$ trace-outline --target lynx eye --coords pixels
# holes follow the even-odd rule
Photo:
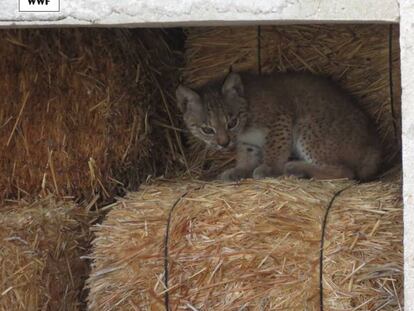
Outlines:
[[[227,124],[228,129],[230,130],[235,128],[238,124],[239,123],[239,119],[237,118],[232,118]]]
[[[216,131],[212,128],[207,126],[203,126],[202,128],[201,126],[201,130],[203,134],[208,135],[213,135],[215,132]]]

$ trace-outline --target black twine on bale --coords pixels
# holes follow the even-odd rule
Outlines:
[[[320,302],[320,311],[324,311],[323,288],[323,268],[324,248],[324,244],[326,228],[329,213],[332,207],[334,202],[342,193],[350,188],[356,184],[351,184],[336,192],[331,199],[325,212],[323,220],[322,227],[320,248],[319,269],[319,280]]]
[[[164,284],[165,286],[164,303],[166,311],[170,311],[169,300],[169,291],[168,287],[169,277],[169,250],[168,245],[169,241],[170,223],[171,225],[172,214],[176,207],[182,200],[184,198],[192,191],[195,191],[201,189],[201,187],[197,187],[199,188],[191,189],[184,193],[175,201],[170,209],[167,220],[166,229],[164,240]]]

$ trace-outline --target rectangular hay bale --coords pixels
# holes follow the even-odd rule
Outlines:
[[[35,310],[54,311],[63,310],[70,311],[81,310],[81,304],[80,300],[83,283],[88,269],[87,263],[79,257],[85,253],[85,247],[89,240],[88,219],[85,212],[72,202],[55,200],[52,196],[30,203],[22,201],[2,206],[0,212],[0,310]]]
[[[157,112],[157,123],[170,124],[165,112],[170,104],[170,85],[174,80],[170,74],[174,69],[173,55],[165,41],[161,30],[78,29],[23,29],[19,30],[0,30],[0,94],[0,172],[0,201],[5,198],[17,198],[51,193],[89,199],[99,195],[101,200],[109,201],[123,189],[135,187],[150,174],[168,169],[171,163],[170,149],[177,143],[173,133],[153,124],[153,115]],[[161,149],[156,140],[172,147]],[[161,83],[162,77],[170,82],[166,84]]]
[[[90,310],[112,310],[114,305],[120,310],[238,310],[320,310],[320,290],[322,285],[324,294],[323,301],[326,310],[372,310],[396,310],[402,303],[402,204],[400,183],[383,181],[360,185],[345,181],[314,181],[290,179],[269,180],[259,181],[246,180],[238,184],[166,181],[142,187],[140,192],[130,193],[111,210],[102,224],[95,227],[96,237],[94,241],[92,271],[87,283],[89,290],[88,303]],[[323,285],[320,284],[321,240],[324,217],[331,200],[338,194],[331,207],[324,238],[324,255],[322,259]]]

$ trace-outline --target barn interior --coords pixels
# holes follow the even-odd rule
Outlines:
[[[37,310],[119,310],[157,310],[182,308],[190,310],[318,310],[322,304],[329,310],[397,310],[402,308],[403,272],[401,173],[401,97],[399,27],[393,24],[297,24],[293,25],[271,25],[130,29],[96,28],[0,29],[0,145],[1,257],[0,307],[6,310]],[[361,184],[351,181],[317,181],[283,177],[261,181],[249,180],[238,183],[222,183],[214,177],[235,163],[235,154],[211,150],[188,133],[176,103],[175,90],[180,83],[196,88],[213,79],[223,79],[231,71],[264,75],[274,72],[306,72],[331,78],[354,99],[370,117],[378,132],[384,149],[383,166],[377,180]]]

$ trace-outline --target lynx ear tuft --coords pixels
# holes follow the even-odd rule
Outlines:
[[[242,81],[240,75],[236,73],[232,72],[226,78],[224,82],[222,87],[222,91],[223,95],[234,95],[243,96],[244,94],[244,89]]]
[[[194,91],[191,89],[185,86],[181,85],[179,85],[176,90],[176,98],[178,107],[182,113],[191,112],[198,113],[196,112],[201,112],[202,107],[201,102],[200,96]]]

